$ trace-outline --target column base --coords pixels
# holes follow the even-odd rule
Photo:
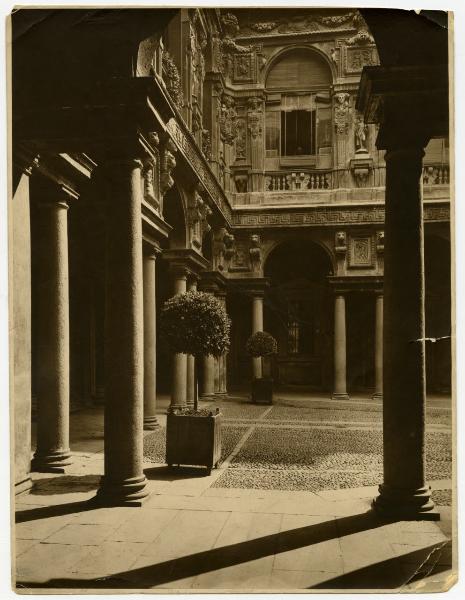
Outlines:
[[[156,416],[151,416],[147,417],[144,417],[143,428],[143,429],[147,431],[154,430],[160,428],[160,424],[159,424]]]
[[[144,474],[140,476],[116,481],[110,481],[104,476],[102,476],[99,488],[95,497],[91,499],[90,503],[99,506],[133,506],[137,507],[142,506],[143,502],[149,497],[149,492],[145,489],[147,480]]]
[[[383,395],[384,394],[377,392],[373,394],[372,397],[373,400],[383,400]]]
[[[27,477],[27,478],[19,482],[15,483],[14,492],[15,496],[26,492],[32,488],[32,481],[30,477]]]
[[[73,461],[69,450],[52,452],[47,454],[43,454],[36,452],[31,462],[31,471],[49,473],[65,473],[66,467],[71,465]]]
[[[379,486],[379,495],[373,500],[372,505],[376,513],[381,517],[389,519],[404,520],[431,520],[435,521],[440,520],[440,513],[436,508],[431,498],[431,488],[427,486],[416,488],[407,489],[403,488],[395,488],[385,484]]]
[[[349,400],[349,395],[346,393],[338,393],[334,392],[331,398],[334,400]]]

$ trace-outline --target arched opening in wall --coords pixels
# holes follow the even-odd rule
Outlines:
[[[424,248],[425,276],[425,324],[426,338],[438,339],[436,342],[426,341],[426,381],[428,393],[451,393],[451,267],[450,244],[449,240],[434,234],[426,234]]]
[[[163,215],[165,220],[172,228],[168,238],[161,241],[162,250],[176,250],[186,248],[187,239],[185,214],[182,197],[177,187],[173,186],[164,196],[163,207]],[[156,368],[157,394],[169,394],[171,390],[172,353],[165,346],[157,328],[157,353]],[[173,278],[168,261],[158,257],[156,265],[156,299],[157,321],[159,323],[160,313],[165,301],[173,295]]]
[[[266,125],[265,146],[265,167],[267,171],[276,171],[282,167],[299,165],[321,168],[329,168],[331,164],[332,140],[330,90],[333,78],[328,62],[318,51],[305,47],[291,49],[276,58],[268,70],[265,86],[267,94],[265,121]]]
[[[264,326],[278,341],[278,353],[274,366],[274,378],[280,386],[288,386],[299,385],[315,391],[327,391],[331,390],[332,370],[332,296],[327,283],[327,278],[332,272],[331,260],[327,252],[318,244],[309,240],[295,240],[282,243],[272,250],[265,263],[264,272],[270,281],[270,287],[265,296],[264,311]]]

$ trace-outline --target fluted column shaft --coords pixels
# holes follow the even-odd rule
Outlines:
[[[383,294],[377,294],[375,302],[375,392],[373,398],[376,399],[382,399],[383,395]]]
[[[40,226],[38,316],[38,338],[37,349],[39,357],[37,379],[37,445],[32,464],[32,470],[43,472],[63,472],[72,461],[69,446],[69,412],[70,390],[69,347],[69,292],[68,269],[68,235],[67,226],[68,196],[61,190],[56,190],[56,196],[45,200],[40,206]]]
[[[336,293],[335,297],[334,314],[334,384],[333,399],[348,399],[346,377],[346,318],[345,295]]]
[[[105,171],[107,194],[107,203],[105,335],[105,417],[104,474],[96,497],[104,504],[139,504],[148,494],[145,488],[146,480],[143,471],[144,358],[143,279],[142,252],[141,190],[141,164],[139,160],[124,159],[107,164]]]
[[[144,309],[144,430],[153,430],[159,427],[156,415],[156,260],[159,250],[153,247],[146,249],[143,259],[143,287]]]
[[[194,407],[195,391],[196,384],[195,377],[195,357],[192,355],[187,355],[187,381],[186,402],[187,406]],[[187,291],[197,291],[197,281],[196,277],[190,277],[188,283]]]
[[[425,377],[425,340],[423,238],[423,214],[421,182],[423,147],[419,145],[386,151],[385,249],[384,260],[384,277],[383,438],[384,480],[373,506],[384,515],[402,518],[440,518],[431,499],[430,489],[425,482],[425,406],[426,402]]]
[[[186,407],[187,397],[187,354],[176,353],[173,357],[172,374],[172,388],[171,401],[169,410]],[[187,275],[185,271],[181,270],[173,270],[173,286],[174,295],[185,293],[187,289]]]
[[[257,294],[253,296],[252,303],[252,334],[259,331],[263,331],[263,296]],[[253,362],[253,378],[262,378],[262,357],[252,358]]]

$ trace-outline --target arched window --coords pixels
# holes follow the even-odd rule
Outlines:
[[[284,54],[272,65],[266,80],[267,101],[266,110],[266,158],[281,157],[281,164],[294,164],[298,162],[304,164],[315,164],[317,155],[331,152],[331,114],[329,90],[332,80],[330,68],[323,58],[316,52],[306,48],[297,48]]]

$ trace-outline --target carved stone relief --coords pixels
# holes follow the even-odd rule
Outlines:
[[[207,160],[210,161],[212,160],[211,140],[210,131],[207,129],[203,129],[202,132],[202,152]]]
[[[188,202],[188,222],[190,233],[190,241],[193,248],[199,251],[201,250],[203,237],[211,228],[207,220],[212,212],[211,210],[200,194],[198,189],[195,189]]]
[[[337,134],[343,135],[348,133],[349,124],[350,118],[350,97],[349,93],[345,92],[339,92],[334,95],[334,120],[335,130]]]
[[[237,119],[236,126],[235,154],[235,160],[246,160],[246,132],[245,119],[241,118]]]
[[[240,54],[249,54],[253,52],[253,46],[243,46],[235,42],[233,38],[237,35],[239,29],[237,17],[231,13],[222,14],[222,22],[224,35],[220,42],[220,47],[222,58],[222,70],[225,77],[231,76],[234,63],[234,56]]]
[[[236,112],[233,98],[227,94],[223,94],[221,104],[219,117],[219,121],[221,138],[228,144],[232,144],[236,137],[236,124],[237,114]]]
[[[335,248],[336,252],[343,253],[347,252],[347,237],[346,232],[342,231],[338,231],[335,235]]]
[[[250,244],[249,251],[250,267],[253,272],[259,272],[261,268],[262,259],[261,242],[259,234],[252,234],[250,237]]]
[[[178,69],[172,57],[169,52],[165,50],[163,53],[162,63],[163,61],[163,71],[164,75],[163,79],[168,93],[175,105],[179,108],[181,108],[183,104],[181,81]]]
[[[263,100],[260,98],[255,96],[248,99],[248,110],[247,115],[248,127],[252,140],[255,140],[262,137],[263,127]]]
[[[350,238],[350,244],[349,267],[373,267],[372,238],[368,236],[355,236]]]
[[[160,172],[160,191],[162,196],[173,186],[174,182],[171,173],[176,165],[176,160],[174,155],[177,150],[173,141],[168,137],[162,149]]]
[[[357,152],[367,152],[366,145],[368,127],[365,123],[362,114],[357,114],[355,121],[354,131],[355,141],[355,147]]]
[[[142,174],[143,180],[143,192],[144,200],[152,206],[158,212],[160,211],[159,192],[159,164],[158,157],[148,157],[143,162]]]

